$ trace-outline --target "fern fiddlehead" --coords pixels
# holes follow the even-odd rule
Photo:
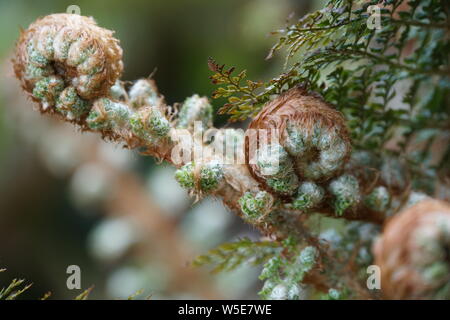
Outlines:
[[[103,96],[108,96],[108,91],[120,76],[123,68],[122,57],[122,50],[112,32],[97,26],[93,19],[73,14],[53,14],[38,20],[22,33],[18,42],[14,67],[17,77],[21,80],[22,86],[30,95],[33,100],[39,103],[42,112],[59,112],[70,120],[78,119],[89,111],[93,100]]]
[[[450,282],[449,276],[450,272],[449,261],[450,235],[450,207],[447,203],[436,200],[424,200],[400,213],[388,222],[381,237],[374,246],[375,262],[380,268],[383,294],[386,298],[395,299],[450,299]]]
[[[252,140],[248,136],[246,142],[246,150],[248,157],[248,167],[253,176],[270,192],[292,201],[288,206],[303,212],[307,212],[320,207],[328,200],[324,191],[329,190],[328,197],[333,197],[334,209],[337,216],[343,215],[344,211],[358,204],[360,196],[359,184],[356,178],[348,174],[342,174],[349,159],[351,150],[351,143],[348,130],[345,124],[344,116],[325,101],[318,95],[300,87],[294,87],[277,98],[267,103],[249,125],[249,129],[260,130],[264,132],[263,139],[257,132],[252,135],[257,137]]]
[[[316,181],[325,181],[341,172],[350,154],[351,146],[349,135],[344,118],[341,113],[333,108],[318,96],[310,93],[301,88],[293,88],[276,99],[269,102],[253,120],[249,127],[250,129],[277,130],[280,135],[276,137],[282,147],[279,153],[280,164],[284,165],[285,173],[294,174],[300,179]],[[264,163],[259,163],[249,166],[253,174],[262,179],[270,186],[270,179],[265,178],[263,171]],[[249,150],[249,157],[253,158],[255,147]],[[288,195],[290,190],[285,190]],[[277,173],[272,174],[276,177]]]

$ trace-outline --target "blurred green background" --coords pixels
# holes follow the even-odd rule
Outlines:
[[[232,273],[220,275],[210,275],[207,270],[194,270],[188,263],[190,259],[223,242],[245,236],[257,238],[258,234],[245,225],[217,201],[210,199],[195,204],[173,180],[173,170],[167,166],[156,166],[154,160],[102,141],[94,135],[80,134],[76,129],[37,115],[24,97],[12,73],[10,61],[20,28],[25,28],[38,17],[53,13],[65,12],[69,5],[79,5],[82,15],[93,16],[100,26],[114,30],[124,51],[124,81],[148,76],[157,68],[154,78],[168,103],[180,102],[194,93],[210,96],[214,88],[208,77],[207,58],[212,57],[221,63],[247,70],[250,80],[265,80],[282,72],[283,58],[264,60],[275,39],[269,33],[283,26],[287,17],[292,13],[297,17],[321,5],[322,1],[278,0],[230,0],[70,1],[2,1],[0,6],[0,267],[9,269],[0,275],[0,288],[15,277],[26,278],[34,285],[23,297],[29,299],[42,297],[45,292],[52,291],[52,298],[71,299],[83,290],[68,290],[66,267],[75,264],[81,267],[83,289],[95,285],[91,298],[124,298],[142,289],[139,299],[150,295],[154,298],[255,298],[261,284],[257,279],[258,271],[254,268],[242,268]],[[225,101],[213,101],[216,110]],[[218,124],[227,119],[219,118]]]

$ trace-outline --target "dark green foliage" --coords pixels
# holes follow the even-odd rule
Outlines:
[[[254,242],[247,238],[244,238],[235,242],[222,244],[218,247],[211,250],[206,254],[197,257],[193,262],[193,266],[201,266],[208,265],[213,267],[212,272],[217,273],[223,271],[229,271],[233,270],[244,263],[248,263],[252,265],[260,265],[281,251],[281,249],[276,242],[264,241]]]
[[[31,287],[31,284],[25,285],[24,284],[25,280],[23,279],[13,279],[9,285],[0,289],[0,300],[13,300],[23,293]],[[0,269],[0,272],[3,272],[7,269]]]
[[[240,121],[255,116],[266,102],[270,100],[271,96],[282,93],[286,88],[290,88],[294,86],[296,82],[295,76],[299,73],[295,69],[295,67],[288,71],[279,75],[266,83],[253,81],[248,79],[244,80],[246,77],[246,70],[241,71],[239,74],[233,76],[234,66],[225,71],[225,65],[218,65],[215,61],[210,58],[208,63],[210,70],[215,73],[210,78],[214,84],[221,85],[227,85],[224,87],[220,87],[212,93],[212,97],[215,99],[223,97],[228,99],[228,103],[224,104],[218,114],[226,114],[230,115],[230,121]]]
[[[74,300],[88,300],[90,294],[94,287],[92,285],[91,287],[85,290],[77,296],[76,296]]]
[[[26,291],[32,286],[32,284],[24,285],[25,279],[13,279],[9,285],[0,289],[0,300],[13,300]],[[92,286],[87,289],[83,291],[74,298],[74,300],[88,300],[91,293],[95,286]],[[139,290],[127,297],[128,300],[133,300],[144,292],[141,290]],[[39,300],[46,300],[51,297],[52,293],[47,291]],[[0,273],[6,271],[6,269],[0,269]]]
[[[246,76],[246,70],[241,71],[236,75],[232,75],[235,69],[234,67],[227,70],[225,69],[225,65],[218,65],[211,57],[208,62],[208,65],[211,71],[216,72],[210,78],[214,84],[227,86],[218,88],[211,96],[215,99],[222,97],[228,98],[228,103],[223,106],[219,111],[219,115],[225,113],[231,115],[231,120],[243,120],[248,117],[256,115],[255,105],[260,105],[265,102],[264,98],[258,96],[254,91],[262,86],[262,82],[254,82],[250,80],[245,80]]]

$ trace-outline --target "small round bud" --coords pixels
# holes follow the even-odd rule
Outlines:
[[[360,199],[360,193],[358,180],[354,176],[347,174],[345,174],[333,180],[332,181],[329,186],[329,191],[335,196],[334,205],[335,211],[338,216],[341,216],[345,211],[358,203]]]
[[[288,296],[288,289],[286,285],[282,283],[280,283],[273,288],[268,297],[269,300],[286,300]]]
[[[194,166],[192,163],[188,163],[180,168],[180,169],[176,170],[175,174],[175,178],[180,185],[182,187],[189,190],[194,188],[195,184],[194,170]]]
[[[42,108],[45,110],[51,107],[55,106],[57,100],[59,95],[64,88],[64,81],[60,77],[56,76],[50,76],[37,81],[35,86],[32,92],[33,97],[41,101]]]
[[[382,186],[381,186],[374,188],[372,192],[368,195],[365,197],[364,202],[367,207],[374,211],[380,212],[384,212],[388,207],[390,200],[390,196],[389,192],[386,187]]]
[[[117,79],[113,86],[112,85],[109,91],[109,95],[110,95],[112,99],[119,101],[123,101],[127,99],[127,92],[122,81],[118,80]]]
[[[328,298],[331,300],[338,300],[342,299],[342,297],[341,292],[333,288],[331,288],[330,290],[329,288],[328,294]]]
[[[300,210],[308,210],[318,206],[322,202],[324,198],[325,192],[322,187],[319,186],[313,182],[303,182],[300,186],[297,193],[295,198],[292,204],[293,208]]]
[[[163,97],[159,94],[156,86],[153,80],[145,79],[140,79],[133,84],[129,91],[129,96],[130,102],[133,107],[137,109],[144,106],[157,106],[161,105],[164,101]]]
[[[211,127],[212,125],[213,108],[209,102],[207,98],[198,96],[199,95],[194,95],[186,99],[181,108],[179,113],[178,118],[177,128],[184,129],[193,129],[195,121],[200,121],[204,127]]]
[[[218,188],[224,177],[223,166],[219,164],[215,163],[209,163],[201,167],[200,172],[200,186],[201,190],[205,192],[209,192],[214,190]]]
[[[296,175],[289,175],[289,176],[270,178],[266,180],[267,185],[274,191],[279,194],[286,195],[290,195],[294,194],[299,185],[298,179]]]
[[[308,270],[309,270],[315,265],[317,257],[318,257],[318,252],[316,248],[312,246],[308,246],[303,249],[298,257],[297,262],[301,265],[303,269]]]
[[[287,295],[287,300],[306,300],[308,299],[310,295],[310,291],[307,285],[301,285],[294,283],[289,288]]]
[[[94,130],[111,130],[115,128],[123,125],[127,123],[131,114],[131,110],[125,104],[118,102],[113,101],[107,98],[102,98],[95,101],[86,121],[89,127]]]
[[[153,138],[161,138],[167,136],[171,128],[169,121],[166,119],[156,107],[146,107],[140,109],[136,112],[130,117],[130,124],[132,132],[137,136],[141,138],[146,140],[150,140]]]
[[[298,178],[294,171],[293,164],[288,154],[280,144],[263,145],[258,151],[257,164],[254,172],[262,179],[263,179],[270,188],[277,193],[287,195],[292,195],[299,186]]]
[[[77,93],[74,87],[70,86],[65,88],[61,93],[57,102],[56,108],[61,114],[65,115],[67,119],[71,120],[77,118],[78,118],[88,112],[90,107],[87,101],[83,100]]]
[[[260,191],[255,195],[250,192],[246,192],[239,200],[239,203],[241,210],[247,218],[251,219],[255,219],[259,218],[269,211],[271,207],[273,202],[273,198],[270,194],[265,191]]]

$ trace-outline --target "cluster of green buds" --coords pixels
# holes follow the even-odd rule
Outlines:
[[[214,191],[219,188],[221,184],[224,180],[224,170],[223,165],[213,161],[207,163],[197,164],[197,165],[192,162],[188,163],[180,168],[175,173],[175,178],[182,187],[189,190],[193,190],[200,191],[206,193],[210,193]]]
[[[263,287],[259,293],[262,298],[268,300],[305,300],[308,295],[307,287],[293,281],[287,279],[282,275],[286,262],[278,256],[272,258],[265,264],[263,269],[259,278],[265,281]]]
[[[333,108],[317,95],[299,87],[295,87],[266,104],[250,124],[249,129],[267,133],[263,135],[258,135],[255,141],[251,141],[246,145],[249,159],[253,159],[257,156],[262,159],[255,164],[250,162],[248,166],[250,171],[259,178],[276,193],[285,196],[293,196],[299,187],[301,181],[326,182],[341,173],[350,154],[350,139],[343,115]],[[271,166],[273,158],[269,152],[269,159],[265,154],[267,149],[276,149],[279,158],[280,173],[265,175],[263,171]],[[266,139],[269,135],[272,141],[268,143]],[[277,145],[273,144],[273,140],[277,140]]]
[[[292,124],[287,127],[287,136],[284,143],[287,150],[296,160],[297,171],[298,169],[304,178],[314,180],[322,180],[331,177],[342,168],[346,156],[348,152],[348,143],[340,137],[336,128],[329,128],[318,120],[311,128],[294,126]]]
[[[260,279],[265,281],[264,285],[259,294],[262,298],[272,300],[303,300],[308,299],[310,293],[308,286],[302,283],[305,274],[312,270],[317,262],[318,252],[316,248],[311,246],[307,246],[301,250],[299,254],[295,257],[293,261],[287,260],[278,256],[273,257],[265,264],[260,276]]]
[[[194,164],[191,162],[186,164],[180,168],[176,170],[175,174],[175,178],[182,188],[189,190],[195,189],[194,188],[196,184],[195,181],[194,168]]]
[[[199,184],[202,191],[207,193],[213,191],[219,187],[221,183],[224,179],[224,169],[222,165],[215,162],[209,162],[201,167],[199,177]]]

